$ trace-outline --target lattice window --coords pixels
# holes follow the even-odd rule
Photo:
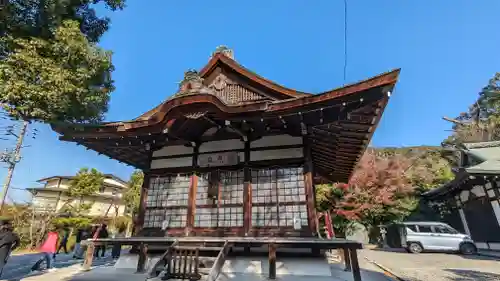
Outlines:
[[[144,220],[144,226],[145,228],[152,227],[161,227],[164,219],[165,211],[160,209],[149,209],[151,210],[146,210]]]
[[[218,225],[218,209],[216,208],[198,208],[196,211],[194,225],[196,227],[217,227]]]
[[[296,168],[268,169],[256,170],[252,171],[252,225],[257,227],[270,226],[294,226],[294,219],[300,219],[302,225],[308,225],[304,179],[302,167],[294,167]]]
[[[282,226],[294,226],[294,220],[295,218],[300,219],[302,227],[303,226],[307,226],[308,224],[307,208],[305,204],[300,204],[302,205],[289,205],[279,206],[279,218],[280,216],[279,225]]]
[[[198,179],[198,188],[196,198],[197,209],[195,215],[194,227],[243,227],[243,187],[244,175],[243,171],[226,171],[224,172],[213,172],[200,175]],[[210,188],[215,188],[215,200],[208,195]]]
[[[244,175],[244,171],[228,171],[226,172],[220,172],[219,175],[220,197],[221,195],[220,202],[222,205],[229,204],[243,204]]]
[[[168,228],[178,228],[186,226],[187,220],[187,209],[171,209],[166,211],[165,215],[165,219],[167,227]]]
[[[196,197],[196,205],[206,205],[213,204],[213,200],[208,196],[208,191],[210,183],[209,182],[209,173],[205,173],[198,176],[197,192]]]
[[[252,170],[252,203],[263,204],[267,206],[252,206],[252,225],[261,227],[266,226],[278,226],[278,215],[277,202],[278,198],[277,193],[277,174],[275,169]]]
[[[305,192],[305,187],[303,174],[303,170],[300,166],[299,168],[291,168],[281,169],[277,170],[278,174],[277,178],[278,190],[278,199],[280,203],[285,202],[302,202],[306,201]]]
[[[220,209],[219,207],[218,222],[218,226],[221,227],[239,227],[243,226],[243,208],[241,207],[221,207]]]
[[[188,200],[190,184],[190,175],[179,175],[173,176],[160,177],[152,179],[148,190],[146,204],[146,212],[144,224],[144,227],[152,227],[156,228],[161,227],[164,221],[168,228],[184,227],[186,225]]]

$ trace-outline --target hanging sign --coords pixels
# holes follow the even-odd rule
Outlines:
[[[201,167],[208,167],[227,166],[231,166],[236,165],[239,163],[238,152],[223,152],[225,153],[203,154],[199,154],[198,157],[198,165]]]

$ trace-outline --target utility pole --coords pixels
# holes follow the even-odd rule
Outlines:
[[[13,152],[7,152],[2,158],[3,161],[8,163],[8,172],[1,193],[2,200],[0,204],[0,216],[3,212],[3,209],[10,185],[15,167],[20,160],[20,154],[24,137],[26,133],[27,129],[29,123],[27,121],[23,121],[19,134],[16,136],[13,132],[11,134],[17,137],[16,146]]]

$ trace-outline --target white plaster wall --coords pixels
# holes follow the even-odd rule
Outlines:
[[[176,155],[189,154],[194,152],[193,147],[189,147],[182,145],[177,145],[175,146],[166,146],[158,150],[153,152],[152,156],[155,157],[169,156]]]
[[[104,178],[104,183],[114,186],[121,188],[126,188],[128,187],[124,184],[116,180],[110,178],[106,178],[105,180]]]
[[[205,142],[201,144],[198,151],[202,153],[207,152],[226,150],[229,150],[244,149],[244,142],[238,139],[232,139],[230,140],[215,141],[209,142]]]
[[[47,181],[46,186],[47,187],[53,188],[57,188],[58,187],[59,179],[54,179]]]
[[[278,159],[296,158],[300,158],[304,156],[303,153],[303,149],[301,148],[291,148],[287,149],[268,150],[260,151],[251,151],[250,154],[250,161],[260,161]]]
[[[303,139],[302,137],[298,137],[287,135],[277,135],[273,136],[265,136],[257,140],[251,142],[250,145],[251,148],[267,147],[272,146],[293,145],[303,144]]]
[[[176,167],[185,167],[192,166],[193,162],[191,161],[193,161],[192,157],[180,157],[182,158],[161,159],[156,159],[151,161],[151,169],[171,168]]]
[[[33,196],[32,201],[32,203],[36,211],[37,210],[43,211],[46,210],[56,210],[58,202],[59,192],[53,192],[49,191],[45,192],[41,191],[43,192],[38,192],[37,195]]]

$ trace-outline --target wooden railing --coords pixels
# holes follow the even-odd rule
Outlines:
[[[225,241],[224,245],[222,249],[219,253],[208,275],[207,280],[208,281],[215,281],[219,275],[221,271],[227,257],[232,246],[228,241]]]
[[[198,272],[199,262],[199,248],[187,249],[181,249],[179,250],[172,246],[173,251],[167,256],[167,267],[165,275],[162,279],[166,280],[171,279],[189,280],[191,281],[200,280],[202,275]]]
[[[167,250],[153,266],[149,271],[148,273],[148,277],[151,278],[158,276],[157,272],[158,266],[159,266],[163,263],[164,264],[164,268],[162,269],[160,273],[164,271],[167,267],[172,255],[175,246],[178,245],[178,240],[175,240],[172,244]]]

